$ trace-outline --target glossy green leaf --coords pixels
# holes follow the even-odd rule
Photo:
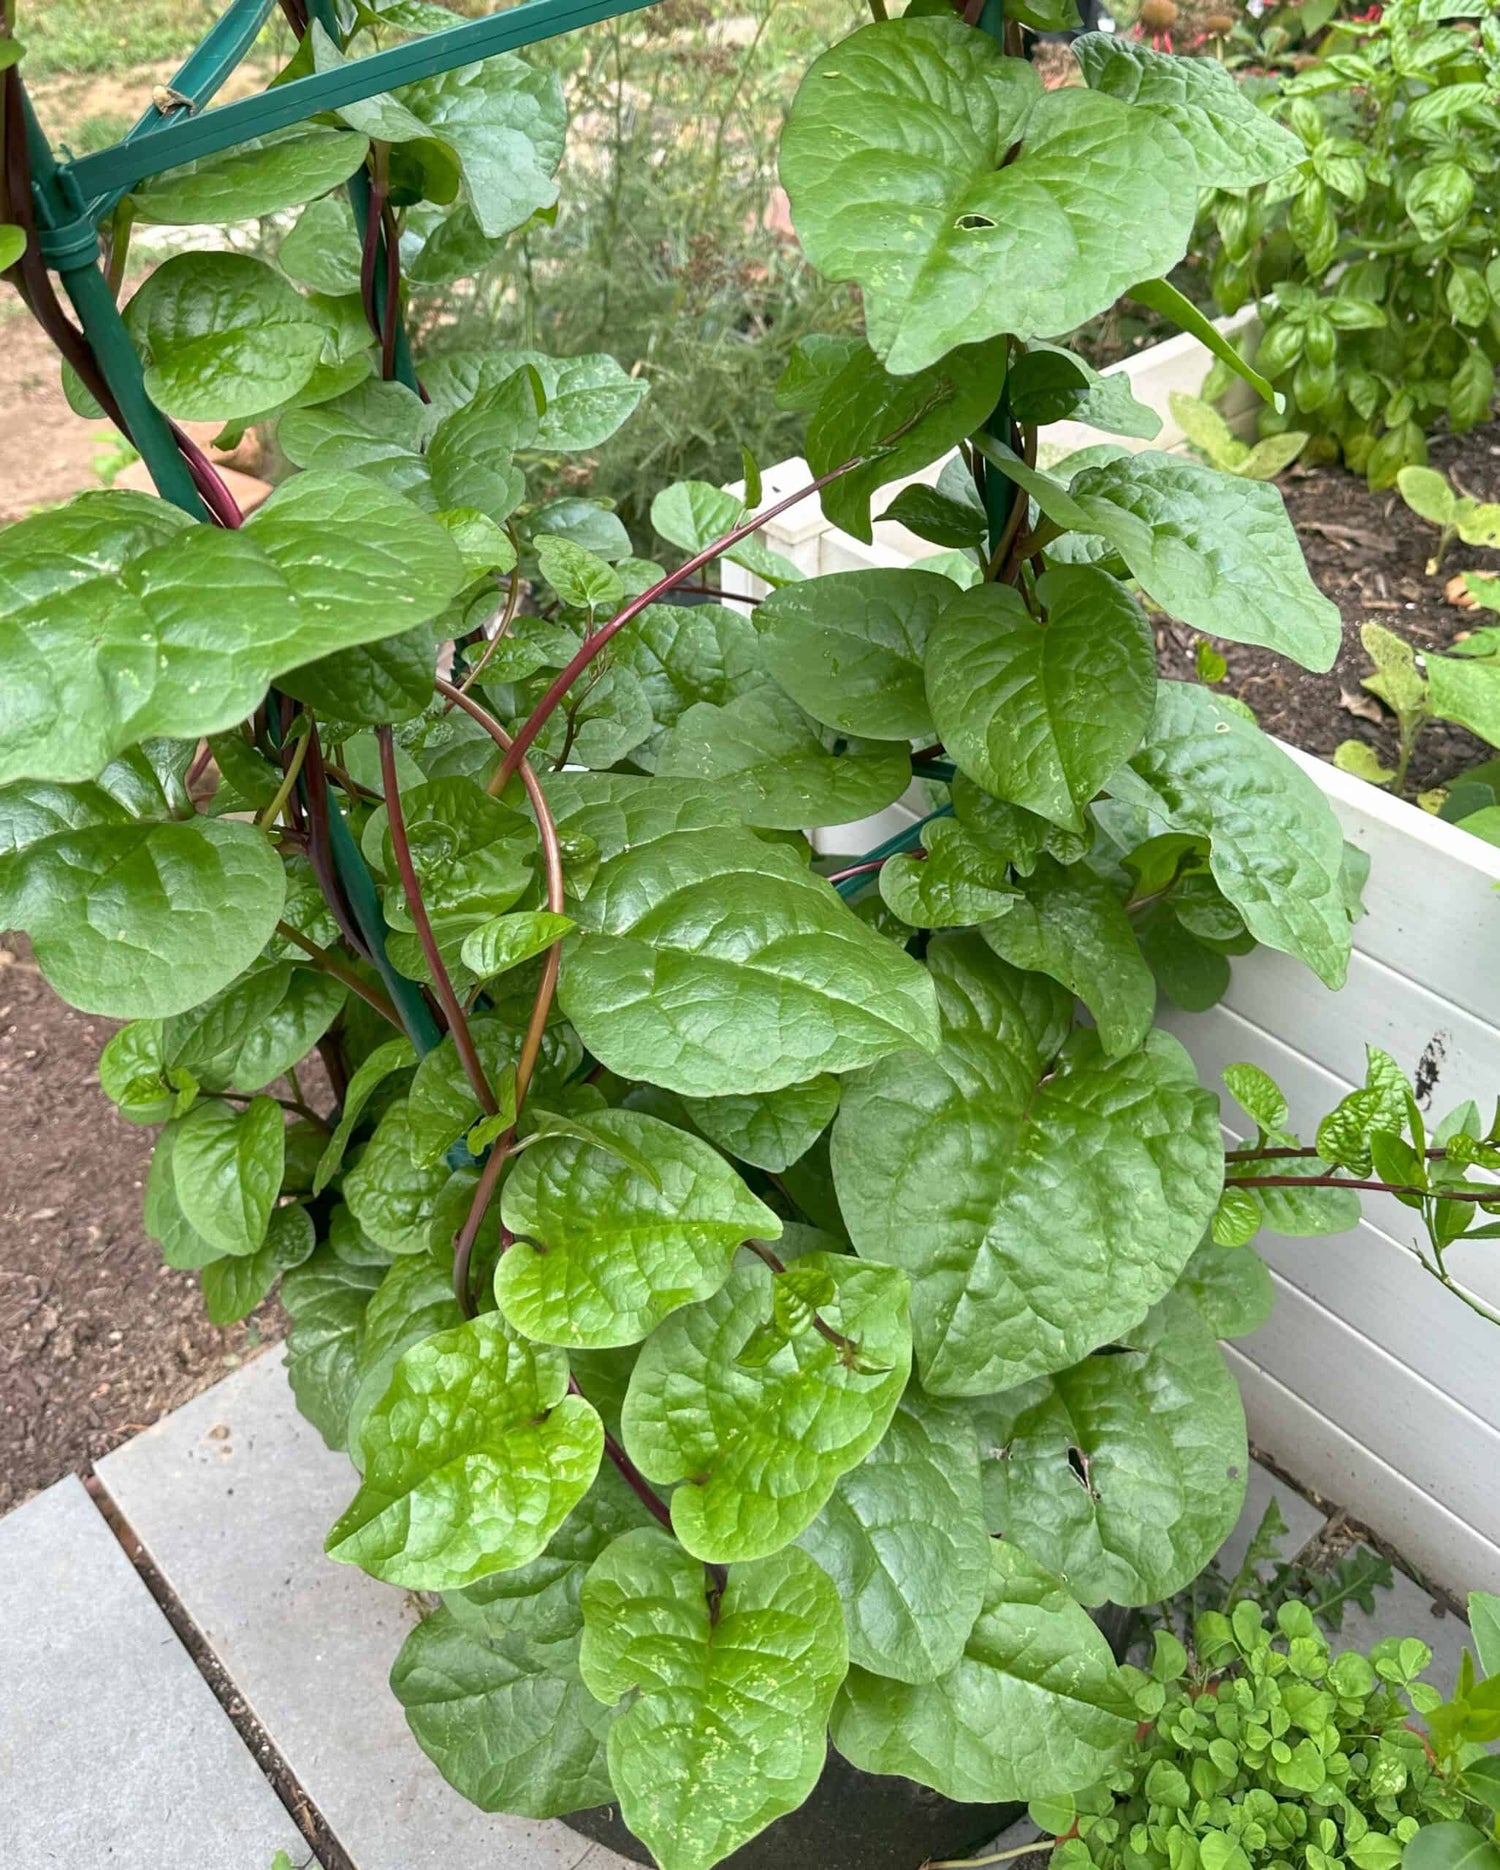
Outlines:
[[[756,611],[766,667],[792,698],[817,720],[846,733],[903,741],[931,734],[933,726],[923,682],[923,658],[928,638],[954,594],[951,582],[931,572],[893,568],[841,573],[810,579],[772,593]]]
[[[661,780],[624,772],[564,772],[543,773],[542,784],[561,836],[566,840],[586,840],[602,862],[676,832],[702,831],[742,825],[743,819],[730,789],[709,786],[690,780]]]
[[[1141,1050],[1111,1062],[1093,1032],[1079,1031],[1060,1049],[1068,1004],[1060,989],[1006,967],[974,935],[933,941],[928,957],[943,1009],[945,1048],[934,1058],[907,1051],[849,1080],[833,1131],[832,1158],[840,1205],[858,1251],[910,1271],[917,1356],[925,1387],[935,1394],[983,1394],[1063,1367],[1138,1322],[1175,1280],[1210,1222],[1223,1178],[1216,1102],[1199,1087],[1188,1054],[1164,1032],[1153,1032]]]
[[[1226,640],[1265,645],[1319,673],[1331,667],[1342,637],[1339,611],[1314,585],[1277,488],[1173,455],[1145,451],[1081,469],[1066,489],[1051,476],[1029,469],[1002,450],[990,457],[1035,499],[1044,514],[1062,528],[1100,536],[1117,550],[1149,598],[1181,622]]]
[[[792,829],[852,822],[882,810],[900,796],[910,782],[910,766],[905,747],[893,747],[878,741],[845,741],[841,752],[833,751],[833,734],[825,734],[799,706],[769,683],[742,694],[720,707],[704,701],[688,709],[661,742],[656,767],[662,777],[723,781],[739,795],[746,822],[760,827]]]
[[[1500,1870],[1500,1847],[1474,1825],[1450,1820],[1425,1825],[1406,1843],[1402,1859],[1402,1870]]]
[[[340,1258],[326,1243],[303,1265],[287,1273],[281,1284],[280,1299],[293,1321],[287,1342],[287,1374],[299,1411],[316,1427],[330,1450],[347,1448],[347,1419],[355,1388],[357,1359],[366,1307],[384,1272],[382,1265],[353,1265]]]
[[[181,1270],[200,1270],[223,1256],[222,1250],[204,1237],[187,1219],[177,1193],[173,1158],[180,1125],[168,1122],[158,1138],[152,1157],[144,1191],[143,1222],[145,1233],[161,1245],[165,1265]]]
[[[246,1318],[261,1303],[282,1273],[302,1264],[311,1256],[315,1245],[314,1227],[305,1209],[295,1204],[273,1209],[263,1243],[249,1256],[226,1256],[202,1268],[201,1279],[205,1309],[211,1322],[222,1327]]]
[[[316,291],[336,296],[360,291],[361,243],[350,204],[341,197],[331,196],[309,202],[277,249],[277,263],[288,276]]]
[[[990,1563],[974,1424],[964,1404],[928,1398],[914,1384],[901,1402],[884,1437],[859,1465],[842,1474],[825,1508],[798,1539],[838,1587],[848,1628],[851,1662],[872,1673],[912,1682],[932,1681],[957,1665],[983,1604]]]
[[[542,577],[551,587],[564,606],[587,611],[590,617],[611,617],[622,605],[624,594],[622,582],[613,567],[568,539],[553,535],[544,535],[537,543],[538,568]]]
[[[1244,1416],[1236,1383],[1202,1317],[1184,1294],[1169,1294],[1119,1342],[1071,1367],[976,1403],[988,1523],[1063,1578],[1080,1602],[1140,1605],[1169,1597],[1197,1575],[1232,1530],[1243,1502],[1248,1465]]]
[[[361,1437],[364,1483],[326,1541],[330,1555],[408,1589],[451,1589],[532,1560],[593,1481],[602,1451],[602,1426],[594,1409],[580,1397],[567,1395],[568,1366],[562,1353],[522,1343],[496,1314],[487,1314],[420,1342],[401,1357],[387,1394],[364,1421]]]
[[[1032,1799],[1070,1793],[1095,1782],[1135,1739],[1136,1719],[1133,1703],[1102,1635],[1060,1581],[1007,1539],[992,1541],[984,1606],[957,1666],[930,1684],[905,1684],[853,1668],[839,1695],[829,1724],[837,1751],[861,1770],[909,1777],[950,1797],[976,1803]]]
[[[526,495],[525,473],[514,461],[515,452],[534,440],[537,417],[532,383],[526,372],[520,370],[492,388],[481,390],[469,403],[438,421],[424,457],[431,476],[433,497],[438,507],[469,507],[498,523],[506,519]]]
[[[651,519],[654,529],[662,537],[689,554],[696,554],[737,528],[746,517],[746,509],[740,497],[703,481],[686,481],[665,488],[652,500]],[[773,586],[798,580],[802,574],[792,562],[773,551],[753,533],[728,549],[725,556],[760,576]]]
[[[670,728],[696,703],[724,704],[766,682],[758,626],[742,613],[719,604],[688,605],[652,604],[614,637],[610,652],[612,663],[629,670],[639,682],[657,728]]]
[[[1151,719],[1155,695],[1155,645],[1145,615],[1116,579],[1092,566],[1059,566],[1044,574],[1037,593],[1048,615],[1045,625],[1033,619],[1015,589],[990,583],[951,598],[932,632],[927,651],[926,685],[939,735],[964,772],[990,792],[1075,831],[1083,829],[1083,808],[1114,771],[1137,749]]]
[[[1212,1238],[1201,1245],[1189,1261],[1175,1289],[1195,1305],[1214,1338],[1237,1338],[1259,1329],[1270,1315],[1275,1298],[1270,1273],[1263,1259],[1246,1244],[1224,1245]],[[1225,1193],[1233,1193],[1233,1183],[1228,1183]]]
[[[822,1073],[807,1081],[768,1092],[713,1098],[686,1098],[683,1103],[694,1124],[720,1149],[744,1162],[777,1173],[802,1158],[832,1120],[841,1094],[838,1079]]]
[[[1097,32],[1084,34],[1073,45],[1089,88],[1161,115],[1180,132],[1190,148],[1200,187],[1238,190],[1271,180],[1302,161],[1306,153],[1300,140],[1258,106],[1228,68],[1212,58],[1191,58],[1154,51],[1138,41]]]
[[[433,697],[437,647],[433,627],[425,623],[376,643],[337,652],[285,673],[277,686],[321,716],[349,724],[370,726],[409,720],[422,713]]]
[[[872,538],[871,497],[877,488],[913,473],[944,456],[988,418],[998,400],[1005,380],[1008,347],[1003,340],[962,348],[915,375],[891,376],[868,346],[861,345],[825,387],[808,422],[805,449],[808,466],[818,478],[859,457],[863,465],[841,475],[821,492],[823,511],[832,524],[867,542]]]
[[[675,832],[619,852],[602,865],[579,912],[582,932],[568,941],[559,992],[563,1008],[590,1052],[620,1075],[703,1097],[776,1090],[826,1071],[845,1072],[907,1045],[932,1046],[938,1041],[933,987],[921,966],[856,920],[827,884],[785,846],[767,844],[746,831]]]
[[[1116,887],[1083,864],[1065,867],[1043,856],[1006,914],[983,927],[984,938],[1004,960],[1021,969],[1045,973],[1068,988],[1092,1012],[1104,1052],[1113,1058],[1132,1051],[1144,1041],[1154,1019],[1156,983],[1142,953]]]
[[[344,1174],[343,1196],[363,1232],[389,1252],[398,1254],[423,1252],[427,1246],[427,1227],[433,1204],[447,1182],[448,1171],[440,1157],[418,1162],[418,1142],[407,1098],[390,1103],[358,1161]]]
[[[364,135],[304,122],[159,173],[135,189],[129,199],[135,220],[176,225],[217,225],[272,215],[322,195],[345,181],[362,165],[370,147]],[[320,290],[349,290],[310,279]]]
[[[225,986],[253,961],[270,938],[282,908],[286,883],[280,861],[262,833],[237,821],[198,819],[162,824],[100,825],[46,839],[31,847],[19,872],[11,872],[10,924],[31,934],[36,961],[53,988],[75,1008],[120,1018],[163,1017],[182,1012]]]
[[[575,925],[571,917],[546,911],[515,911],[484,922],[464,939],[462,950],[464,964],[479,979],[490,979],[508,971],[547,949],[569,932]]]
[[[1146,808],[1154,830],[1186,832],[1209,838],[1212,877],[1259,942],[1304,960],[1330,988],[1342,985],[1350,951],[1350,926],[1342,892],[1343,839],[1331,807],[1310,776],[1238,711],[1197,684],[1161,682],[1155,716],[1140,753],[1108,783],[1115,797]]]
[[[1007,380],[1007,392],[1016,421],[1037,425],[1068,420],[1080,421],[1103,431],[1151,440],[1161,432],[1161,417],[1133,397],[1128,376],[1122,369],[1098,372],[1085,359],[1059,346],[1035,341],[1015,363]]]
[[[411,857],[428,913],[439,932],[444,923],[465,918],[473,927],[510,907],[530,883],[536,842],[533,827],[518,811],[491,797],[477,780],[461,776],[437,777],[403,792],[402,811]],[[382,841],[383,866],[388,877],[398,874],[387,824]],[[387,910],[394,927],[410,921],[403,902]]]
[[[1500,746],[1500,659],[1446,656],[1429,653],[1425,658],[1433,712],[1441,719],[1459,722],[1493,745]]]
[[[200,1103],[177,1123],[173,1149],[173,1176],[178,1201],[189,1224],[222,1254],[252,1255],[264,1241],[272,1208],[281,1186],[284,1162],[284,1118],[280,1107],[271,1098],[257,1097],[241,1109],[216,1099]]]
[[[560,79],[555,72],[533,68],[513,53],[500,53],[479,63],[461,66],[403,88],[395,95],[400,104],[456,153],[462,172],[465,196],[484,234],[493,239],[523,225],[533,214],[558,200],[555,172],[563,153],[567,116]]]
[[[259,1092],[301,1061],[327,1030],[344,1005],[348,989],[326,975],[281,962],[253,969],[202,1005],[165,1021],[160,1040],[165,1066],[186,1070],[205,1092]]]
[[[860,282],[871,343],[890,370],[902,375],[927,368],[956,346],[1007,332],[1026,339],[1068,331],[1108,307],[1134,280],[1170,269],[1185,253],[1196,208],[1193,193],[1175,181],[1193,160],[1181,137],[1163,118],[1078,88],[1042,93],[1039,79],[1024,61],[1004,58],[992,38],[954,19],[910,18],[867,25],[816,60],[802,81],[783,135],[780,172],[809,262],[830,278]]]
[[[600,446],[620,427],[647,394],[646,381],[628,374],[611,356],[597,353],[558,358],[534,350],[449,351],[424,363],[423,382],[440,417],[467,402],[481,389],[490,388],[528,366],[540,375],[547,405],[538,419],[534,445],[541,450],[571,452]]]
[[[417,1063],[415,1050],[405,1037],[384,1042],[368,1054],[351,1076],[343,1099],[338,1123],[319,1161],[313,1184],[313,1193],[318,1195],[340,1169],[353,1132],[372,1096],[394,1073],[409,1069]]]
[[[253,417],[300,391],[318,364],[329,328],[326,316],[263,262],[245,254],[194,252],[169,257],[152,273],[124,308],[125,324],[143,357],[147,393],[166,414],[185,420],[226,420]]]
[[[655,1183],[630,1162],[570,1136],[550,1137],[526,1149],[504,1184],[502,1221],[516,1238],[500,1260],[495,1282],[496,1302],[517,1330],[541,1342],[583,1347],[606,1347],[640,1341],[672,1312],[710,1296],[727,1278],[735,1249],[749,1236],[774,1241],[782,1225],[710,1145],[648,1114],[606,1109],[590,1121],[603,1138],[624,1142],[655,1171]]]
[[[815,1563],[796,1549],[733,1568],[715,1614],[706,1597],[704,1569],[657,1529],[623,1535],[593,1565],[581,1593],[585,1626],[580,1662],[586,1686],[605,1705],[630,1699],[609,1728],[609,1773],[625,1822],[666,1870],[706,1870],[806,1798],[824,1767],[828,1710],[847,1666],[847,1648],[837,1590]]]
[[[365,1309],[347,1415],[347,1436],[357,1469],[363,1466],[362,1432],[365,1421],[387,1392],[403,1353],[424,1340],[463,1324],[463,1313],[453,1292],[452,1254],[418,1253],[401,1256],[389,1265]]]
[[[827,1325],[857,1343],[871,1369],[850,1368],[836,1345],[814,1330],[792,1336],[765,1365],[748,1369],[736,1360],[758,1325],[771,1317],[775,1275],[759,1261],[736,1270],[714,1296],[669,1318],[648,1340],[634,1369],[622,1417],[625,1447],[647,1478],[660,1483],[691,1481],[672,1494],[673,1527],[686,1549],[705,1561],[727,1563],[763,1557],[794,1539],[823,1508],[840,1474],[864,1459],[884,1433],[907,1382],[911,1352],[907,1280],[899,1270],[837,1255],[810,1254],[793,1263],[798,1270],[814,1267],[831,1275],[837,1296],[820,1311]]]
[[[1008,859],[954,820],[940,817],[924,825],[920,835],[925,856],[900,854],[886,861],[878,874],[882,901],[903,921],[918,929],[968,926],[1007,914],[1019,901],[1018,891],[1010,881]]]

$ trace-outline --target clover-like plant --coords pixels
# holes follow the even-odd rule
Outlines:
[[[644,393],[611,358],[453,352],[413,369],[399,318],[401,255],[433,277],[550,211],[565,127],[560,87],[511,54],[349,102],[367,44],[447,23],[441,7],[362,3],[342,44],[333,8],[285,0],[303,35],[291,80],[337,79],[337,110],[142,183],[111,218],[117,272],[131,222],[284,217],[279,262],[193,249],[162,263],[112,324],[76,277],[99,347],[64,317],[42,262],[25,139],[5,139],[8,211],[28,232],[18,283],[68,355],[72,393],[133,425],[177,499],[95,492],[0,535],[0,920],[29,932],[41,971],[73,1005],[127,1021],[103,1051],[100,1081],[128,1121],[159,1125],[145,1218],[171,1266],[199,1269],[211,1317],[243,1318],[279,1279],[296,1403],[360,1476],[327,1541],[334,1558],[444,1602],[407,1640],[393,1680],[421,1746],[480,1805],[545,1818],[611,1802],[667,1870],[705,1870],[809,1795],[832,1743],[855,1765],[984,1803],[1065,1794],[1128,1756],[1137,1712],[1091,1609],[1156,1601],[1198,1572],[1237,1517],[1248,1465],[1240,1398],[1216,1342],[1264,1318],[1270,1284],[1249,1237],[1350,1225],[1361,1138],[1405,1126],[1398,1185],[1434,1215],[1490,1213],[1492,1136],[1465,1125],[1468,1175],[1431,1168],[1388,1084],[1304,1148],[1272,1086],[1243,1082],[1258,1139],[1226,1161],[1218,1104],[1154,1011],[1217,1000],[1235,956],[1261,941],[1342,982],[1362,870],[1317,786],[1232,702],[1157,675],[1147,602],[1201,631],[1330,667],[1340,620],[1309,580],[1276,489],[1181,457],[1102,444],[1050,473],[1036,468],[1037,426],[1066,415],[1145,439],[1157,420],[1051,340],[1129,290],[1225,344],[1158,278],[1186,249],[1196,186],[1242,188],[1280,173],[1298,150],[1215,65],[1085,40],[1087,88],[1046,94],[1019,48],[940,10],[865,26],[811,67],[787,121],[781,169],[810,259],[864,289],[869,338],[803,345],[782,391],[806,415],[811,481],[762,511],[701,483],[663,489],[651,511],[676,568],[638,557],[615,514],[584,497],[535,498],[532,472],[602,442]],[[950,565],[802,578],[755,535],[808,494],[868,538],[872,494],[951,455],[921,514]],[[294,472],[245,522],[212,467],[160,417],[269,425]],[[856,824],[905,796],[916,775],[935,789],[919,833],[815,863],[806,830]],[[725,555],[766,581],[758,606],[669,603]],[[4,73],[8,127],[22,121],[16,66]]]

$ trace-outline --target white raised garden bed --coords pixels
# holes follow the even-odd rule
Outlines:
[[[1241,1382],[1253,1441],[1275,1461],[1370,1525],[1448,1590],[1500,1589],[1500,1332],[1426,1274],[1415,1255],[1413,1217],[1390,1197],[1370,1197],[1360,1227],[1336,1239],[1295,1241],[1262,1234],[1257,1245],[1273,1269],[1278,1301],[1269,1325],[1228,1352]],[[1426,1105],[1438,1116],[1470,1096],[1488,1113],[1500,1074],[1500,850],[1289,747],[1330,799],[1348,838],[1370,853],[1369,914],[1357,925],[1347,986],[1335,995],[1290,958],[1262,949],[1236,962],[1225,1002],[1204,1015],[1163,1012],[1214,1088],[1224,1065],[1250,1059],[1269,1070],[1289,1095],[1293,1122],[1310,1135],[1320,1114],[1364,1076],[1364,1043],[1380,1044],[1431,1087]],[[829,525],[811,500],[766,528],[765,541],[810,575],[906,563],[933,550],[899,525],[877,523],[870,547]],[[1167,407],[1171,390],[1198,391],[1212,361],[1204,347],[1184,335],[1122,362],[1136,396],[1164,417],[1161,436],[1129,447],[1173,448],[1183,441]],[[1500,1241],[1452,1249],[1449,1269],[1491,1306],[1500,1306]],[[867,848],[917,815],[904,804],[862,824],[823,833],[820,841],[841,852]],[[767,505],[809,479],[805,463],[792,459],[763,476]],[[1042,446],[1054,457],[1100,437],[1065,423],[1043,433]],[[747,596],[762,588],[738,567],[724,566],[726,587]]]

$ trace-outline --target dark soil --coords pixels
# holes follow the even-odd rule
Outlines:
[[[1375,621],[1407,639],[1419,651],[1442,651],[1473,628],[1491,622],[1490,613],[1460,610],[1443,595],[1446,582],[1462,570],[1500,571],[1500,553],[1453,545],[1444,560],[1441,577],[1425,571],[1437,541],[1437,530],[1411,513],[1394,489],[1376,494],[1342,468],[1292,469],[1279,483],[1314,579],[1342,611],[1344,643],[1333,671],[1318,676],[1269,651],[1215,641],[1230,668],[1223,687],[1249,704],[1265,731],[1329,759],[1341,740],[1359,738],[1371,746],[1386,766],[1395,765],[1397,743],[1394,725],[1359,683],[1372,668],[1360,642],[1360,624]],[[1476,498],[1500,501],[1500,425],[1490,424],[1462,438],[1439,437],[1431,445],[1431,464]],[[1461,771],[1494,756],[1494,749],[1462,728],[1435,722],[1424,728],[1409,772],[1408,794],[1445,784]],[[1162,674],[1193,680],[1195,633],[1164,623],[1159,630]]]
[[[206,1322],[196,1275],[166,1269],[141,1224],[142,1191],[154,1133],[124,1124],[97,1085],[96,1060],[113,1024],[66,1008],[41,978],[23,942],[12,934],[0,946],[0,1438],[0,1514],[71,1470],[80,1469],[219,1378],[284,1328],[274,1302],[246,1323],[222,1332]]]

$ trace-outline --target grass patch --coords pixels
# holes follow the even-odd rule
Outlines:
[[[144,63],[185,57],[213,23],[221,10],[217,0],[43,0],[21,1],[16,32],[26,46],[25,71],[28,80],[68,76],[90,76],[131,69]]]

